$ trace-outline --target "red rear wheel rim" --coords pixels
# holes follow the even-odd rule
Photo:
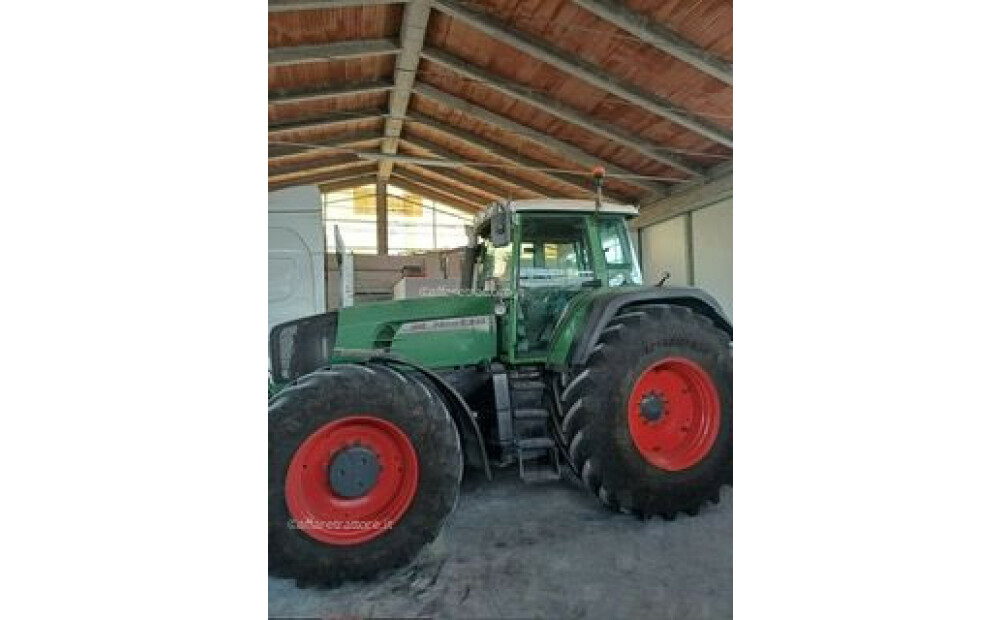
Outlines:
[[[628,424],[633,443],[644,459],[652,465],[665,471],[681,471],[693,467],[706,457],[718,437],[721,421],[721,408],[718,393],[712,379],[702,367],[689,359],[678,357],[667,357],[653,364],[644,371],[632,389],[628,404]]]
[[[285,499],[296,528],[312,538],[331,545],[354,545],[367,542],[382,535],[395,525],[409,508],[416,494],[419,476],[419,464],[415,449],[406,434],[392,422],[372,416],[361,415],[342,418],[325,425],[310,435],[298,448],[290,463],[285,484]],[[362,448],[377,457],[378,473],[370,489],[362,496],[349,498],[339,495],[331,486],[329,468],[335,457],[343,450]]]

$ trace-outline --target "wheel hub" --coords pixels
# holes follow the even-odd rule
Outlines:
[[[647,422],[654,423],[660,420],[666,413],[666,403],[662,397],[657,392],[648,392],[643,397],[639,404],[639,412],[641,417]]]
[[[318,428],[301,443],[289,463],[285,483],[285,498],[293,526],[307,536],[324,543],[334,545],[355,545],[364,543],[384,535],[406,514],[415,498],[419,480],[419,461],[415,449],[406,432],[391,421],[370,415],[346,416]]]
[[[381,468],[379,464],[377,454],[367,447],[358,445],[347,448],[337,453],[331,461],[328,474],[331,489],[338,495],[345,498],[354,498],[367,495],[377,483]]]
[[[710,375],[693,360],[681,357],[667,357],[651,364],[639,377],[632,389],[628,404],[627,419],[632,441],[639,454],[650,464],[665,471],[681,471],[694,467],[709,455],[719,434],[721,423],[721,406],[718,392]]]

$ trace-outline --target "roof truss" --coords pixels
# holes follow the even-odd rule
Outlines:
[[[599,67],[582,61],[538,38],[530,36],[510,28],[498,20],[483,13],[472,10],[453,0],[434,0],[434,8],[452,17],[460,20],[500,41],[536,58],[596,87],[606,91],[718,143],[732,146],[732,137],[729,132],[712,124],[657,96],[643,92],[631,85],[611,78]]]
[[[414,92],[454,110],[498,128],[518,135],[533,142],[541,147],[552,151],[584,167],[604,166],[608,172],[623,175],[630,175],[635,173],[621,167],[607,162],[574,145],[490,111],[465,100],[422,83],[414,85]],[[665,192],[670,186],[665,183],[646,180],[622,179],[628,183],[657,194]]]
[[[700,166],[687,161],[637,137],[631,136],[613,126],[588,117],[569,107],[556,102],[529,89],[490,73],[475,65],[440,50],[426,48],[423,53],[424,57],[449,69],[454,72],[477,81],[507,96],[528,104],[588,132],[594,133],[637,152],[650,159],[669,166],[697,177],[703,176],[704,173]]]
[[[733,69],[731,63],[710,53],[685,39],[673,31],[640,14],[631,11],[619,1],[605,0],[573,0],[576,4],[645,42],[701,71],[718,79],[729,85],[733,85]]]
[[[396,59],[395,82],[389,101],[389,115],[384,128],[385,137],[381,149],[383,153],[390,155],[397,152],[399,137],[402,133],[403,123],[409,104],[412,89],[416,76],[430,12],[430,0],[413,0],[406,5],[403,13],[400,36],[402,48]],[[391,160],[379,161],[379,178],[386,181],[391,173],[393,164]]]

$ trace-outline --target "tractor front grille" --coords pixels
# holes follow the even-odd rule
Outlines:
[[[276,383],[288,382],[329,364],[336,340],[338,312],[330,312],[280,324],[273,327],[270,333],[269,351],[272,377]]]

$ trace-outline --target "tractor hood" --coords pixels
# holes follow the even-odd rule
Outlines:
[[[432,368],[468,365],[493,360],[497,350],[497,327],[493,312],[495,304],[494,297],[477,295],[451,295],[445,296],[369,303],[362,306],[346,308],[339,311],[336,345],[337,349],[387,349],[392,353]]]

